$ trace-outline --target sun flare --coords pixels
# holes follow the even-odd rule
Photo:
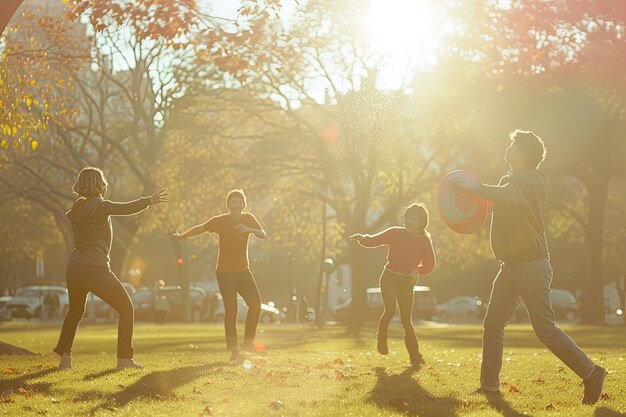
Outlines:
[[[374,46],[383,54],[402,57],[419,53],[429,46],[436,38],[436,24],[434,10],[430,1],[426,0],[372,0],[370,11],[365,19],[365,27],[370,36]]]

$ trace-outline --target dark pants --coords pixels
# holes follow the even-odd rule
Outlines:
[[[117,348],[117,358],[131,358],[135,355],[132,345],[132,340],[134,317],[134,312],[132,302],[125,289],[115,275],[107,268],[90,267],[70,262],[67,267],[66,280],[69,297],[69,309],[64,321],[57,345],[53,350],[60,355],[64,353],[70,354],[78,325],[85,311],[86,298],[89,292],[94,293],[118,312],[119,316]]]
[[[379,321],[378,336],[386,338],[390,322],[396,311],[396,302],[399,307],[401,322],[404,330],[405,338],[405,345],[408,351],[411,356],[419,354],[418,343],[412,321],[413,295],[413,290],[414,282],[412,277],[401,275],[385,269],[380,279],[380,284],[382,300],[384,305],[384,311]]]
[[[241,295],[248,307],[248,311],[246,319],[244,337],[244,343],[253,343],[256,334],[256,330],[261,310],[261,299],[259,291],[253,276],[249,270],[244,272],[230,273],[217,272],[218,285],[224,302],[224,320],[227,349],[232,350],[238,348],[237,327],[236,329],[238,310],[237,292]]]

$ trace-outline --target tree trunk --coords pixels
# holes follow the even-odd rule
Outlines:
[[[352,295],[351,308],[351,315],[347,329],[348,333],[353,334],[357,334],[365,323],[368,313],[368,309],[366,301],[365,266],[365,250],[356,244],[350,244],[351,270],[351,291]]]
[[[113,220],[113,239],[110,256],[111,260],[111,271],[121,280],[125,273],[124,268],[128,266],[126,258],[129,252],[129,248],[136,234],[139,227],[135,219],[131,218],[122,219],[118,218]]]
[[[590,324],[604,324],[604,284],[603,261],[604,228],[606,203],[608,195],[608,182],[601,178],[592,178],[585,184],[588,192],[589,200],[588,211],[589,241],[588,270],[585,278],[583,310],[583,322]]]
[[[2,0],[0,3],[0,36],[3,31],[8,24],[17,9],[21,4],[24,0]]]

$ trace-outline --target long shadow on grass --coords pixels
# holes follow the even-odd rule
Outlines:
[[[496,410],[500,412],[505,417],[529,417],[529,414],[524,414],[520,413],[514,409],[510,406],[499,392],[495,392],[493,393],[484,393],[491,407]]]
[[[211,364],[183,367],[165,371],[158,371],[145,375],[133,384],[116,393],[111,395],[99,406],[94,408],[91,412],[92,415],[99,410],[112,408],[110,406],[119,407],[124,407],[132,401],[144,398],[154,400],[162,400],[170,396],[173,390],[180,386],[185,385],[198,378],[208,373],[208,371],[233,365],[227,362],[216,362]]]
[[[626,343],[626,336],[614,327],[604,326],[589,327],[585,326],[571,326],[565,326],[565,331],[569,336],[586,349],[608,348],[613,349]],[[463,346],[470,347],[475,346],[480,348],[483,331],[481,327],[475,326],[453,325],[452,327],[441,329],[435,329],[424,333],[424,340],[435,340],[440,341],[450,346]],[[544,348],[529,325],[510,325],[505,329],[506,347],[525,348]],[[419,327],[415,330],[419,335],[421,331]]]
[[[57,371],[57,368],[51,368],[24,375],[14,379],[3,381],[1,385],[2,387],[1,391],[8,390],[16,391],[20,388],[30,391],[41,393],[45,393],[49,391],[51,383],[37,382],[33,384],[29,383],[30,380],[36,379]]]
[[[613,410],[609,409],[605,407],[600,407],[595,410],[595,412],[594,416],[597,417],[622,417],[626,416],[626,413]]]
[[[103,371],[86,375],[84,378],[85,381],[89,381],[103,377],[120,371],[115,368],[111,368]]]
[[[375,404],[382,409],[398,412],[411,416],[447,417],[456,415],[456,410],[461,405],[461,401],[451,397],[436,397],[419,385],[411,376],[416,372],[416,368],[408,368],[400,374],[389,375],[384,368],[376,368],[377,381],[376,384],[369,394],[366,402]]]
[[[343,328],[335,326],[327,326],[326,328],[320,329],[309,327],[294,328],[292,327],[274,328],[266,332],[265,336],[271,338],[271,344],[267,345],[269,350],[289,350],[313,345],[324,344],[330,340],[344,339],[350,342],[350,348],[356,349],[360,349],[374,342],[367,339],[363,339],[359,333],[350,333]]]

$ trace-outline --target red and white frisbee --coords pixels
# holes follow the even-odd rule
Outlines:
[[[438,206],[439,212],[444,221],[451,229],[460,234],[472,234],[481,229],[485,222],[488,214],[490,210],[491,202],[476,194],[454,185],[459,183],[474,184],[481,181],[474,175],[466,171],[458,170],[450,173],[445,177],[440,186],[438,194]]]

